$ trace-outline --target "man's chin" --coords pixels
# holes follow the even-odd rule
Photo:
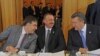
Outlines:
[[[55,25],[50,25],[50,29],[51,28]]]
[[[75,28],[75,30],[79,30],[77,29]]]

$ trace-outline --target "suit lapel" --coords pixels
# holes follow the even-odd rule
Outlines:
[[[45,34],[46,34],[45,30],[46,32],[45,27],[43,27],[41,31],[42,35],[41,35],[43,42],[42,40],[43,44],[44,46],[45,44]]]
[[[34,36],[32,35],[28,35],[30,36],[26,37],[22,45],[22,47],[29,46],[30,46],[30,42],[34,39]],[[29,44],[29,45],[28,46],[28,44]]]
[[[22,32],[22,27],[20,27],[16,32],[16,34],[14,40],[14,44],[12,45],[16,46],[19,40],[20,36]]]
[[[77,31],[74,33],[76,36],[76,41],[77,39],[82,47],[83,47],[83,45],[81,37],[79,31]]]
[[[87,26],[86,33],[86,43],[88,48],[88,42],[90,38],[91,40],[92,34],[91,36],[92,32],[88,24]]]
[[[53,37],[55,33],[54,28],[53,30],[52,28],[51,33],[49,37],[49,39],[48,46],[49,44],[52,40]]]

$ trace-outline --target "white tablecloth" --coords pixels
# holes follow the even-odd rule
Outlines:
[[[52,53],[26,53],[25,56],[65,56],[65,55],[64,51],[60,51],[62,52]],[[17,53],[13,53],[5,52],[0,52],[0,56],[21,56]],[[21,54],[22,54],[22,53],[21,52]]]

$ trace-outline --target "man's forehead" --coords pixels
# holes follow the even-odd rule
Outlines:
[[[46,19],[55,18],[51,15],[48,15],[44,18]]]

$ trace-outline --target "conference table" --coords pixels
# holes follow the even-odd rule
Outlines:
[[[0,56],[75,56],[73,55],[69,55],[71,54],[64,52],[66,51],[60,51],[62,52],[52,53],[24,53],[26,52],[14,53],[4,52],[0,52]],[[93,55],[86,54],[83,54],[79,55],[76,56],[95,56]]]

